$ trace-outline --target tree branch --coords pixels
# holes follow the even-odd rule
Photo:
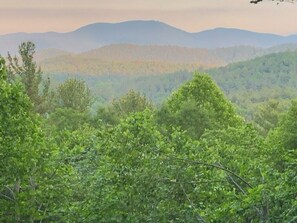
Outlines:
[[[183,159],[175,157],[171,157],[167,156],[168,158],[173,159],[174,159],[181,162],[192,163],[198,165],[202,165],[215,168],[219,169],[224,170],[224,171],[229,173],[241,180],[242,182],[248,186],[248,187],[253,188],[247,181],[237,174],[230,170],[222,166],[215,164],[211,164],[203,162],[190,160],[186,159]]]

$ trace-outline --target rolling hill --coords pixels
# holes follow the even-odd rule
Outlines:
[[[279,101],[283,104],[286,105],[290,104],[290,99],[297,99],[297,51],[288,51],[286,52],[269,54],[258,58],[243,62],[234,63],[224,67],[207,70],[207,71],[218,84],[232,102],[238,105],[238,106],[245,115],[251,115],[254,108],[270,99],[274,99]]]
[[[36,62],[40,62],[49,59],[59,57],[72,55],[74,53],[71,53],[66,51],[55,49],[51,48],[53,49],[44,49],[36,52],[35,57]]]
[[[283,45],[266,49],[244,46],[212,49],[192,48],[173,46],[169,46],[120,44],[116,44],[103,47],[79,54],[75,54],[58,50],[44,50],[37,53],[37,58],[45,73],[54,74],[61,73],[98,76],[107,75],[157,75],[167,73],[177,72],[182,70],[191,71],[223,66],[228,64],[251,59],[275,52],[281,52],[296,49],[297,44]],[[39,59],[44,58],[43,61]]]
[[[39,62],[45,73],[59,73],[80,74],[100,76],[101,75],[152,75],[176,72],[182,70],[193,71],[197,69],[208,68],[226,65],[231,62],[246,60],[265,53],[263,49],[250,47],[235,47],[214,49],[214,50],[195,48],[190,48],[174,46],[160,46],[154,45],[152,46],[124,44],[116,44],[102,47],[98,49],[78,54],[71,54],[58,51],[54,55],[52,51],[48,52],[45,50],[37,56],[41,58],[43,53],[45,59]],[[49,57],[52,52],[53,57]]]

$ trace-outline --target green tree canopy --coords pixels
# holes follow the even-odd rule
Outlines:
[[[53,144],[51,138],[43,134],[38,117],[32,110],[32,105],[28,97],[24,92],[21,83],[13,83],[9,82],[5,69],[4,59],[0,58],[0,161],[0,222],[14,223],[29,222],[59,222],[63,209],[67,203],[65,198],[66,194],[65,182],[70,178],[67,177],[73,178],[69,169],[60,158],[60,149]]]
[[[35,208],[38,198],[37,191],[38,177],[36,173],[43,167],[39,165],[40,157],[46,158],[43,150],[43,138],[40,130],[37,124],[37,120],[31,112],[31,104],[28,97],[23,92],[23,87],[19,84],[12,84],[8,82],[4,63],[4,59],[0,58],[0,146],[0,170],[1,174],[0,179],[0,222],[21,222],[25,221],[30,222],[34,215],[38,216],[39,212]]]
[[[258,109],[254,114],[253,120],[256,128],[263,136],[266,136],[271,129],[275,128],[278,124],[280,120],[281,114],[284,112],[285,108],[281,105],[279,101],[273,100],[269,100],[269,101],[265,103],[258,107]]]
[[[89,109],[93,102],[93,97],[90,90],[84,81],[79,80],[75,79],[68,79],[62,84],[58,86],[57,93],[57,99],[58,107],[65,108],[69,108],[82,112],[86,111]]]
[[[140,112],[144,111],[146,109],[153,109],[153,103],[149,100],[143,95],[141,93],[134,90],[130,90],[127,94],[122,97],[118,99],[114,99],[111,104],[111,105],[106,108],[100,107],[97,113],[97,117],[96,118],[101,120],[106,123],[111,124],[115,124],[119,122],[120,118],[124,118],[128,117],[131,113]]]
[[[219,129],[226,128],[229,126],[238,126],[243,120],[237,115],[233,106],[224,96],[223,94],[217,86],[208,75],[196,73],[193,79],[185,84],[174,93],[172,94],[159,113],[158,121],[167,125],[179,126],[188,131],[190,135],[196,138],[200,137],[206,129]]]

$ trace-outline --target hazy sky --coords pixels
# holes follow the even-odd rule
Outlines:
[[[283,3],[278,5],[274,2],[267,0],[260,4],[255,5],[248,2],[251,0],[0,0],[0,34],[16,32],[40,32],[51,31],[64,32],[71,31],[82,26],[90,23],[103,22],[117,22],[131,20],[158,20],[169,24],[190,32],[194,32],[217,27],[229,27],[238,28],[262,32],[276,33],[285,35],[290,34],[297,33],[297,4]]]

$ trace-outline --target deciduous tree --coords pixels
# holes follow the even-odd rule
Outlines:
[[[221,129],[230,126],[238,126],[243,120],[237,115],[233,106],[224,96],[223,94],[217,86],[208,75],[196,73],[193,79],[186,83],[175,92],[171,96],[160,111],[158,117],[159,123],[162,123],[168,126],[178,126],[185,130],[187,130],[190,135],[195,138],[199,138],[206,129]]]
[[[84,81],[79,80],[75,79],[68,79],[62,84],[58,86],[57,93],[57,99],[58,107],[65,108],[70,108],[78,111],[83,112],[87,111],[89,109],[93,102],[93,97],[90,90]]]

